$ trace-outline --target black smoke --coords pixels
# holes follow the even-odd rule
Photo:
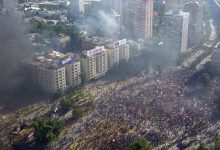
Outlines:
[[[22,20],[22,15],[18,12],[15,10],[16,4],[13,0],[6,0],[4,4],[5,10],[1,12],[0,17],[0,92],[7,90],[13,89],[15,87],[22,81],[22,77],[20,76],[18,72],[20,71],[19,65],[22,59],[24,59],[28,54],[29,53],[27,40],[25,35],[26,31],[26,29],[25,25]]]

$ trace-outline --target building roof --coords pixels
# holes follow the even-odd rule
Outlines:
[[[73,53],[69,53],[65,54],[52,50],[49,51],[41,53],[36,53],[34,56],[32,60],[28,61],[28,63],[33,65],[45,67],[45,68],[53,70],[53,69],[57,69],[62,67],[66,64],[67,64],[71,62],[78,61],[76,57]]]

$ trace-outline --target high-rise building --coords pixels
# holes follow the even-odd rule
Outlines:
[[[84,12],[84,0],[71,0],[70,3],[71,10],[74,16],[78,16],[79,14]]]
[[[175,53],[177,57],[177,59],[179,59],[181,55],[181,53],[187,50],[187,43],[188,33],[189,17],[189,13],[185,12],[169,12],[164,15],[164,19],[160,27],[159,32],[167,49],[168,49],[172,52],[170,53]]]
[[[165,2],[165,11],[167,11],[175,9],[179,7],[181,6],[179,5],[181,5],[183,0],[164,0]]]
[[[122,0],[102,0],[105,10],[110,11],[110,12],[113,11],[117,12],[117,14],[121,15],[122,13],[122,8],[123,4],[122,6]]]
[[[198,1],[190,1],[185,4],[184,9],[185,12],[189,12],[190,13],[189,22],[189,31],[188,42],[188,46],[191,47],[199,45],[202,39],[203,27],[203,4],[202,4]]]
[[[82,59],[81,60],[82,67],[82,71],[85,75],[88,80],[97,78],[102,76],[105,75],[108,70],[107,50],[106,50],[103,45],[102,47],[97,47],[94,49],[88,51],[84,51],[84,55]]]
[[[125,31],[127,35],[128,36],[133,38],[134,39],[143,39],[152,37],[153,31],[153,1],[151,0],[126,0],[124,6],[125,4],[124,9],[123,16]]]
[[[28,60],[25,64],[26,68],[28,68],[27,72],[30,73],[33,82],[39,86],[40,86],[43,91],[50,93],[56,93],[60,91],[62,91],[69,87],[79,85],[81,82],[80,73],[81,75],[80,60],[71,53],[69,53],[65,55],[59,52],[53,51],[47,51],[49,52],[41,53],[37,53],[32,60]]]
[[[4,6],[3,0],[0,0],[0,8],[1,10]]]

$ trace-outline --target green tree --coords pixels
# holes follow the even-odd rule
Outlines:
[[[49,120],[44,118],[42,119],[36,119],[38,120],[34,121],[33,126],[35,130],[35,134],[34,135],[36,139],[37,143],[41,144],[45,144],[45,145],[50,142],[54,140],[59,134],[62,129],[63,129],[63,125],[62,122],[61,122],[57,119]]]
[[[1,139],[0,142],[0,150],[3,150],[4,149],[4,145]]]
[[[215,150],[220,150],[220,136],[218,135],[216,135],[214,139],[214,146]]]
[[[64,34],[67,33],[67,29],[66,25],[62,22],[58,22],[54,28],[54,29],[57,34],[64,33]]]
[[[87,104],[90,106],[92,106],[94,103],[95,102],[91,99],[90,99]]]
[[[77,108],[73,110],[72,113],[73,117],[78,118],[82,117],[84,115],[85,111],[85,110],[81,108]]]
[[[125,148],[125,150],[150,150],[151,149],[149,144],[147,140],[144,138],[140,138],[138,139]]]
[[[60,107],[62,112],[65,113],[71,109],[74,105],[75,103],[75,99],[71,98],[67,98],[69,99],[63,99],[60,104]]]
[[[200,143],[199,148],[198,146],[197,150],[208,150],[208,148],[206,148],[206,146],[202,143]]]

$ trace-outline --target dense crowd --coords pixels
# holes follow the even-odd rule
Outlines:
[[[208,92],[199,86],[189,87],[184,84],[192,74],[191,70],[183,70],[165,72],[164,75],[157,79],[149,79],[146,77],[133,78],[123,82],[116,82],[112,84],[101,84],[98,86],[91,87],[94,92],[94,96],[98,97],[94,111],[89,119],[84,121],[82,133],[80,136],[80,140],[73,141],[72,147],[83,148],[98,148],[107,150],[114,149],[122,149],[133,140],[139,136],[147,138],[153,147],[163,146],[170,147],[176,144],[176,141],[190,137],[196,137],[200,132],[205,130],[211,123],[213,104],[216,94],[220,89],[220,85],[214,84],[209,92]],[[123,126],[125,130],[121,128]]]

